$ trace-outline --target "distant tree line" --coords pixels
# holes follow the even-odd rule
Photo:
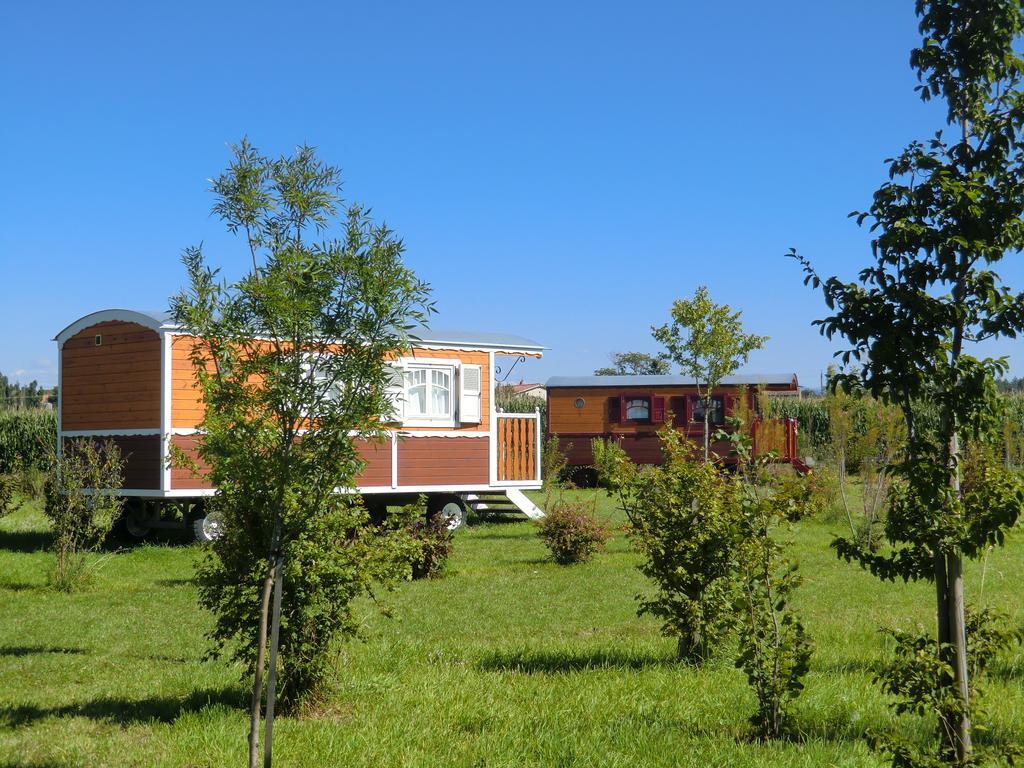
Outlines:
[[[11,380],[5,375],[0,372],[0,409],[40,408],[56,404],[57,388],[47,388],[42,386],[34,380],[27,384],[22,384]]]

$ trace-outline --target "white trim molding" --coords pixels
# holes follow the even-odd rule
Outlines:
[[[130,436],[157,436],[161,434],[161,430],[158,428],[116,428],[112,429],[70,430],[59,430],[60,436],[64,438],[87,437]]]
[[[170,454],[172,419],[172,346],[173,338],[171,334],[162,332],[160,336],[161,340],[161,385],[160,389],[161,411],[161,424],[160,428],[161,438],[160,456],[161,468],[161,489],[169,492],[172,488],[172,480]]]

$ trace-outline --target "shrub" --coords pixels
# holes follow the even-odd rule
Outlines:
[[[631,523],[630,536],[642,560],[639,570],[656,585],[655,594],[641,599],[639,611],[662,619],[662,633],[677,638],[679,659],[697,663],[707,658],[734,625],[733,605],[736,592],[736,564],[741,538],[742,509],[731,501],[729,478],[713,463],[692,460],[693,447],[669,425],[658,432],[666,458],[664,464],[638,472],[617,446],[607,445],[602,459],[607,466],[601,472],[618,490],[620,503]]]
[[[561,450],[560,441],[557,435],[551,435],[542,445],[542,472],[543,484],[546,489],[558,488],[564,485],[572,486],[572,482],[566,478],[566,470],[568,466],[568,456]],[[572,443],[567,445],[567,450],[572,450]]]
[[[436,514],[428,516],[419,513],[408,526],[407,530],[419,547],[411,563],[413,579],[433,578],[441,575],[452,552],[454,535],[440,515]],[[417,512],[422,512],[423,508],[421,504],[409,506],[415,507]]]
[[[55,537],[54,548],[57,559],[53,582],[60,591],[71,591],[81,586],[87,580],[86,555],[100,546],[121,514],[123,499],[109,491],[121,487],[123,463],[117,446],[111,441],[100,443],[88,439],[66,441],[61,455],[53,458],[53,468],[45,487],[45,514],[50,520]],[[104,492],[95,489],[109,489]]]
[[[570,501],[560,499],[548,505],[545,518],[538,522],[539,534],[544,541],[556,563],[566,565],[586,562],[592,559],[597,552],[602,550],[610,537],[608,526],[593,515],[594,502]]]

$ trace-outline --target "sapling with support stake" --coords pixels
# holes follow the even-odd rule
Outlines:
[[[320,161],[311,146],[300,147],[290,156],[266,158],[246,140],[234,147],[231,166],[213,182],[217,213],[231,232],[243,235],[253,270],[232,285],[222,281],[198,247],[186,250],[184,260],[191,282],[172,302],[173,316],[186,331],[205,406],[198,454],[209,466],[209,478],[216,491],[209,505],[221,518],[223,531],[199,569],[200,602],[215,614],[214,647],[242,663],[253,684],[249,737],[249,766],[258,765],[261,703],[266,672],[266,726],[263,765],[271,765],[274,711],[314,699],[328,678],[331,643],[357,632],[352,600],[407,575],[418,546],[406,532],[399,514],[374,527],[358,495],[338,491],[352,488],[363,465],[355,439],[383,439],[392,405],[387,391],[392,375],[388,360],[409,347],[413,327],[424,324],[433,310],[428,287],[402,262],[403,244],[385,225],[374,223],[365,209],[353,203],[340,215],[340,170]]]

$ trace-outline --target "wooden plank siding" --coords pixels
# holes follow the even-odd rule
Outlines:
[[[95,430],[160,428],[161,347],[159,333],[134,323],[111,321],[90,326],[64,342],[60,352],[61,364],[60,399],[62,430]],[[94,339],[101,335],[101,344],[97,346]]]
[[[665,422],[670,421],[692,442],[699,446],[703,440],[703,423],[691,421],[687,398],[699,394],[695,386],[638,386],[554,387],[548,389],[548,434],[559,437],[560,450],[566,453],[571,465],[588,466],[594,464],[590,441],[597,437],[616,438],[633,461],[646,464],[661,463],[662,458],[656,433],[665,423],[623,423],[611,417],[609,402],[625,395],[665,398]],[[756,408],[757,387],[722,386],[713,392],[713,396],[724,398],[724,417],[733,414],[738,404],[741,390],[746,392],[748,408]],[[711,450],[720,455],[729,455],[729,443],[712,441]],[[792,391],[792,386],[780,385],[766,385],[765,391]],[[583,408],[575,407],[578,399],[583,399]],[[712,433],[719,427],[711,424]]]
[[[177,335],[172,338],[171,387],[172,394],[171,413],[172,428],[194,429],[202,420],[205,410],[194,367],[190,355],[195,342],[193,337]],[[416,349],[406,356],[411,364],[417,359],[429,360],[460,361],[465,364],[481,366],[482,382],[488,382],[490,375],[489,356],[487,352],[431,349]],[[488,386],[484,386],[481,396],[481,423],[457,424],[452,432],[485,432],[489,431],[490,407],[490,392]],[[438,427],[402,425],[404,431],[435,431]],[[453,405],[457,403],[458,388],[454,386],[451,394]]]
[[[122,488],[137,490],[159,490],[161,473],[160,454],[160,435],[129,436],[116,435],[111,437],[87,438],[63,438],[64,447],[77,440],[94,439],[100,443],[110,440],[117,445],[124,462]]]
[[[488,455],[489,451],[488,440],[481,438],[409,437],[398,441],[398,486],[415,486],[434,485],[442,487],[453,485],[487,485],[489,480]]]

